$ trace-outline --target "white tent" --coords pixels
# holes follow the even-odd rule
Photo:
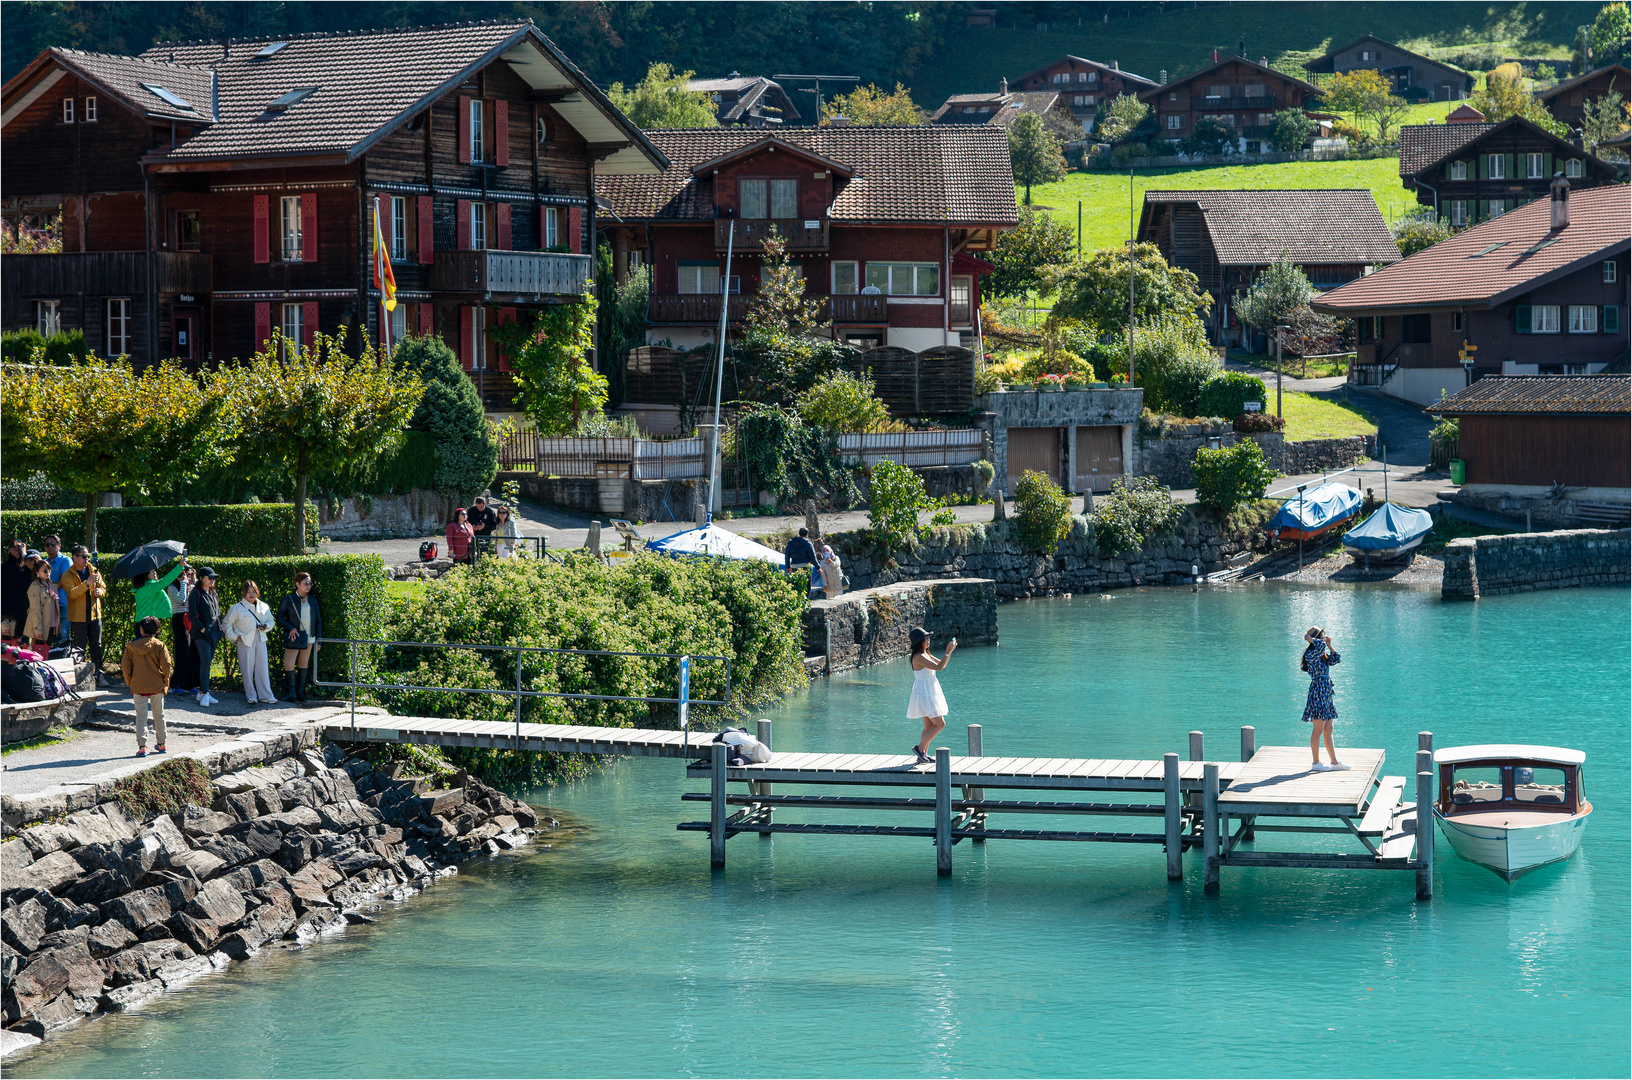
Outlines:
[[[674,556],[713,556],[743,560],[761,560],[781,567],[785,561],[782,553],[710,523],[704,526],[680,532],[664,538],[647,542],[648,550]]]

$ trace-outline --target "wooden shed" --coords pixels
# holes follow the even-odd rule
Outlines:
[[[1626,375],[1488,376],[1425,411],[1460,420],[1458,452],[1465,465],[1466,488],[1499,488],[1521,494],[1527,489],[1550,489],[1556,484],[1618,494],[1623,502],[1632,488],[1632,378]]]

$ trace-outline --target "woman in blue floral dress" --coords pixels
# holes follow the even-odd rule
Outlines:
[[[1334,690],[1329,671],[1330,666],[1341,662],[1341,657],[1332,645],[1330,635],[1320,628],[1312,626],[1305,634],[1306,645],[1300,667],[1311,676],[1311,683],[1303,719],[1312,724],[1310,745],[1313,762],[1312,771],[1342,771],[1350,768],[1338,760],[1333,740],[1333,722],[1336,718]],[[1323,736],[1331,764],[1327,765],[1320,761],[1319,747]]]

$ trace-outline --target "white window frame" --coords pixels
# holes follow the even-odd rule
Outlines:
[[[407,199],[402,196],[391,196],[390,201],[390,222],[389,227],[390,255],[393,261],[405,261],[407,257]]]
[[[1568,159],[1564,164],[1564,170],[1566,178],[1581,178],[1584,174],[1584,162],[1579,159]]]
[[[1526,179],[1545,178],[1546,155],[1542,153],[1526,153],[1525,157]]]
[[[1182,114],[1172,113],[1167,115],[1167,130],[1182,130],[1183,117]]]
[[[472,163],[481,163],[485,161],[483,150],[485,133],[484,128],[484,98],[472,98],[469,102],[469,158]]]
[[[1449,224],[1454,227],[1464,227],[1468,222],[1468,204],[1466,200],[1448,200],[1447,204]]]
[[[469,244],[470,250],[487,250],[487,204],[474,200],[470,205],[470,223]]]
[[[1463,161],[1454,161],[1450,163],[1448,174],[1448,179],[1453,180],[1467,180],[1467,162]]]
[[[104,355],[110,357],[128,355],[130,351],[131,329],[130,300],[126,298],[111,298],[105,301],[105,322]]]
[[[394,309],[388,313],[390,318],[391,341],[398,344],[409,335],[408,310],[408,304],[399,300]]]
[[[472,371],[487,370],[486,330],[487,326],[487,309],[479,305],[472,307],[471,325],[472,329],[471,355]]]
[[[544,207],[543,211],[544,217],[544,232],[545,248],[551,249],[560,245],[560,209],[556,207]]]
[[[303,245],[301,203],[301,196],[281,196],[279,202],[280,212],[279,225],[281,262],[299,262],[303,260]]]
[[[1531,332],[1537,334],[1555,334],[1560,333],[1560,305],[1531,305]]]
[[[89,123],[97,121],[97,98],[94,96],[86,96],[84,100],[83,122]]]
[[[852,259],[832,262],[831,293],[835,295],[858,295],[862,284],[860,264]],[[841,279],[841,268],[849,279],[847,283]]]
[[[718,263],[712,264],[683,264],[677,268],[678,276],[678,293],[682,295],[720,295],[720,269]]]
[[[1607,284],[1616,283],[1618,274],[1617,265],[1614,260],[1607,260],[1603,262],[1603,282]]]
[[[536,140],[539,146],[543,146],[547,145],[548,139],[548,125],[545,117],[539,116],[536,121]]]
[[[1499,199],[1488,199],[1486,202],[1486,220],[1493,220],[1501,216],[1505,211],[1505,200]]]
[[[948,302],[949,306],[949,317],[957,324],[973,324],[973,314],[974,279],[972,275],[954,275],[949,278]],[[960,302],[962,310],[959,312]]]
[[[43,336],[48,337],[61,332],[61,309],[59,300],[39,300],[35,302],[36,314],[36,330]]]
[[[1505,154],[1488,154],[1488,180],[1505,180]]]
[[[1460,333],[1464,331],[1464,314],[1459,311],[1451,313],[1451,330],[1456,333]]]
[[[1568,312],[1568,332],[1572,334],[1595,334],[1599,333],[1598,316],[1598,307],[1594,305],[1569,305]]]
[[[61,121],[66,124],[71,124],[75,122],[75,99],[71,97],[61,99]]]
[[[298,358],[299,350],[304,339],[304,305],[300,303],[284,303],[280,315],[280,327],[283,346],[283,359],[287,362],[291,362]]]
[[[940,296],[940,264],[929,262],[868,262],[866,269],[866,285],[878,287],[886,296]]]

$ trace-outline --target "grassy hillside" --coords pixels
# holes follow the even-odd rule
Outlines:
[[[1415,196],[1400,186],[1397,157],[1350,161],[1306,162],[1137,170],[1133,177],[1132,205],[1136,214],[1147,189],[1266,189],[1363,188],[1371,190],[1385,221],[1391,222],[1416,205]],[[1032,188],[1034,205],[1051,208],[1056,218],[1076,229],[1077,201],[1082,200],[1083,252],[1123,245],[1129,233],[1129,178],[1127,173],[1073,172],[1064,181]],[[1023,189],[1017,189],[1017,198],[1023,198]]]
[[[921,106],[935,107],[953,93],[995,89],[1000,75],[1013,79],[1067,53],[1107,62],[1115,60],[1128,70],[1154,80],[1165,67],[1172,76],[1204,67],[1214,47],[1233,54],[1244,36],[1249,58],[1269,57],[1272,62],[1308,60],[1370,32],[1421,52],[1435,47],[1495,44],[1507,55],[1568,57],[1576,27],[1593,22],[1602,2],[1498,3],[1431,4],[1354,0],[1350,2],[1307,2],[1170,5],[1167,13],[1132,16],[1037,32],[1034,25],[990,30],[956,30],[912,82],[913,96]]]

